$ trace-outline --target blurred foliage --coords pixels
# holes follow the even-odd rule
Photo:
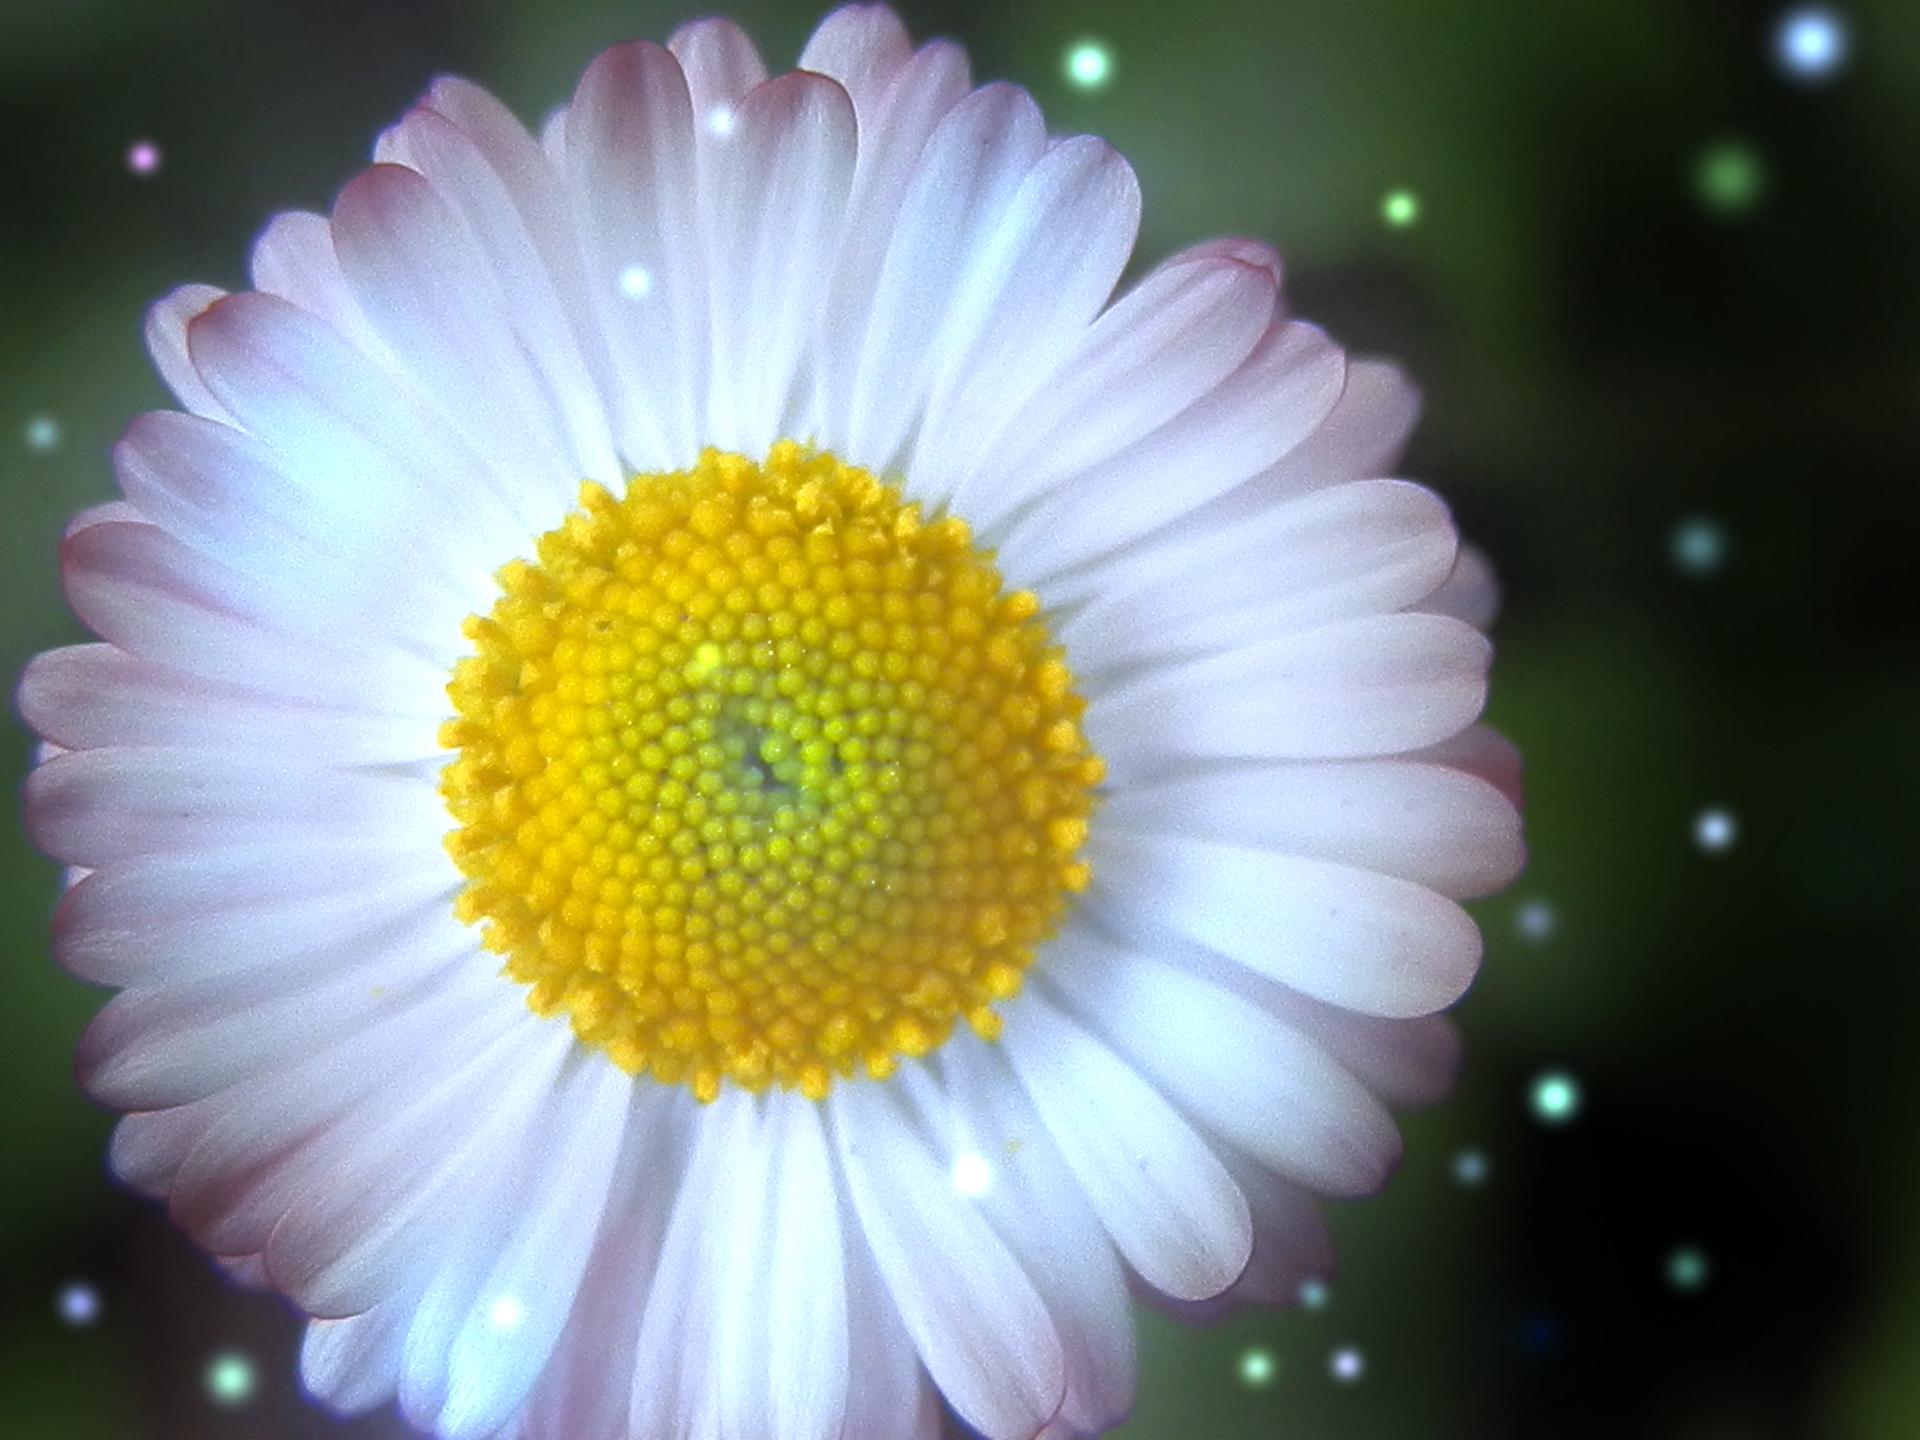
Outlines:
[[[1910,553],[1919,509],[1920,8],[1905,0],[1849,4],[1854,63],[1828,86],[1787,83],[1768,55],[1776,7],[1737,0],[1183,0],[930,0],[901,7],[915,33],[964,40],[977,75],[1029,85],[1056,129],[1102,133],[1133,160],[1146,196],[1142,262],[1222,232],[1278,242],[1294,307],[1355,349],[1401,357],[1429,397],[1406,471],[1440,487],[1508,584],[1491,716],[1529,755],[1531,869],[1512,893],[1478,907],[1489,938],[1485,979],[1459,1011],[1469,1060],[1459,1096],[1407,1122],[1408,1161],[1383,1198],[1337,1209],[1342,1270],[1325,1310],[1242,1315],[1198,1333],[1146,1316],[1135,1440],[1281,1435],[1906,1440],[1920,1425],[1920,1176],[1912,1143],[1920,1081],[1907,1058],[1920,1008],[1913,879],[1920,866],[1920,635]],[[644,0],[0,0],[0,478],[12,503],[0,550],[14,600],[0,615],[5,670],[79,635],[59,599],[55,545],[69,513],[112,494],[106,451],[132,414],[166,403],[138,341],[145,304],[187,279],[243,286],[247,241],[279,208],[322,208],[434,73],[470,74],[537,124],[603,44],[666,33],[696,11]],[[272,1299],[238,1294],[102,1172],[108,1120],[73,1089],[68,1057],[98,998],[46,958],[55,873],[12,828],[0,843],[0,1139],[12,1161],[0,1198],[0,1432],[46,1436],[394,1435],[391,1417],[336,1424],[299,1402],[289,1373],[296,1325]],[[1547,1063],[1570,1065],[1588,1084],[1588,1113],[1551,1135],[1527,1122],[1523,1087]],[[819,12],[779,0],[732,6],[776,67],[790,62]],[[218,1343],[259,1355],[267,1388],[248,1407],[214,1408],[199,1375]],[[1703,512],[1730,536],[1724,570],[1688,577],[1668,561],[1671,527]],[[1743,208],[1702,198],[1700,168],[1732,146],[1753,157],[1765,187]],[[108,1310],[94,1330],[61,1328],[50,1297],[80,1273],[101,1284]],[[1705,803],[1730,805],[1743,833],[1730,854],[1702,856],[1688,826]],[[1665,1286],[1662,1259],[1679,1242],[1704,1246],[1714,1278],[1695,1296]],[[1062,56],[1086,38],[1111,47],[1114,77],[1095,92],[1068,83]],[[1492,1157],[1484,1187],[1455,1184],[1450,1157],[1468,1143]],[[1254,1390],[1235,1378],[1250,1345],[1277,1356],[1277,1378]],[[1359,1384],[1334,1382],[1326,1357],[1350,1342],[1369,1359]],[[1381,197],[1404,186],[1420,199],[1417,224],[1384,225]],[[139,136],[162,145],[160,173],[133,179],[123,154]],[[1525,901],[1551,903],[1554,933],[1529,940],[1514,925]],[[58,422],[57,447],[25,443],[38,416]],[[15,727],[8,761],[23,773],[30,740]]]

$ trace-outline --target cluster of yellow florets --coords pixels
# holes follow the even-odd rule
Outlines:
[[[997,573],[956,517],[924,524],[917,508],[867,472],[784,442],[762,464],[710,450],[690,472],[636,477],[623,500],[590,483],[564,524],[537,541],[538,563],[510,562],[492,615],[466,622],[476,652],[455,667],[442,792],[457,823],[447,845],[469,882],[457,905],[544,1015],[566,1010],[577,1033],[625,1067],[713,1098],[726,1079],[753,1091],[777,1084],[822,1098],[836,1076],[881,1075],[943,1043],[960,1017],[988,1038],[999,1029],[993,1003],[1015,995],[1034,952],[1090,877],[1080,853],[1102,767],[1078,728],[1084,704],[1029,592],[1003,593]]]

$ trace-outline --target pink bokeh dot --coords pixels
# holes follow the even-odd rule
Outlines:
[[[127,167],[133,175],[143,177],[152,175],[160,169],[162,158],[160,148],[151,140],[141,139],[134,142],[129,146],[126,156]]]

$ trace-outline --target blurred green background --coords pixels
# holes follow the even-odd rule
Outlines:
[[[1458,1096],[1407,1121],[1407,1161],[1382,1198],[1335,1208],[1342,1269],[1319,1305],[1188,1330],[1144,1316],[1140,1401],[1127,1440],[1383,1437],[1907,1440],[1920,1432],[1920,839],[1920,5],[1867,0],[1837,8],[1850,48],[1824,80],[1795,76],[1774,51],[1783,6],[1704,0],[1142,0],[1116,4],[931,1],[900,6],[917,38],[944,33],[969,45],[977,75],[1028,85],[1056,130],[1102,133],[1133,160],[1146,194],[1141,262],[1221,232],[1277,242],[1294,307],[1357,351],[1401,358],[1428,397],[1405,472],[1440,487],[1507,583],[1491,714],[1528,755],[1532,865],[1513,891],[1477,907],[1489,944],[1483,979],[1458,1011],[1469,1057]],[[0,613],[0,671],[79,636],[58,595],[55,544],[66,516],[111,494],[106,450],[134,413],[167,403],[138,342],[143,307],[186,279],[242,287],[248,242],[277,209],[322,208],[433,74],[471,75],[537,123],[605,43],[667,33],[697,7],[606,0],[0,0],[0,559],[12,599]],[[147,1206],[115,1190],[103,1172],[109,1120],[75,1091],[73,1041],[100,999],[47,958],[55,873],[12,825],[0,829],[0,1434],[45,1437],[374,1437],[405,1433],[390,1414],[337,1423],[298,1398],[294,1318],[274,1299],[232,1290]],[[757,0],[732,7],[777,70],[792,62],[819,9]],[[1543,1123],[1536,1080],[1554,1071],[1575,1081],[1578,1113]],[[1103,47],[1105,84],[1076,84],[1070,58]],[[89,1324],[59,1313],[80,1281],[99,1301]],[[16,722],[3,736],[10,772],[25,771],[30,742]],[[1699,817],[1718,806],[1733,843],[1702,844]],[[156,143],[159,168],[133,174],[129,146]]]

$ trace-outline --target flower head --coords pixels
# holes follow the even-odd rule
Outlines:
[[[1385,476],[1414,414],[1407,384],[1283,313],[1272,252],[1231,240],[1179,253],[1113,299],[1139,219],[1132,172],[1097,139],[1052,140],[1024,91],[972,85],[957,46],[911,48],[898,18],[878,5],[830,15],[792,72],[770,80],[742,32],[719,20],[603,53],[538,140],[475,86],[439,81],[324,216],[280,215],[254,249],[252,293],[185,287],[152,311],[149,348],[185,410],[138,418],[114,454],[123,499],[76,518],[62,554],[70,603],[102,642],[39,656],[19,702],[47,744],[27,798],[34,837],[71,869],[55,946],[76,975],[118,988],[82,1042],[82,1081],[123,1119],[112,1162],[240,1277],[277,1286],[313,1316],[302,1364],[311,1391],[343,1412],[388,1402],[445,1437],[899,1439],[937,1429],[936,1393],[992,1440],[1101,1431],[1132,1401],[1131,1283],[1175,1303],[1289,1299],[1330,1260],[1312,1198],[1377,1188],[1398,1151],[1387,1110],[1443,1091],[1455,1044],[1440,1011],[1469,984],[1480,940],[1456,900],[1501,886],[1520,863],[1513,754],[1479,727],[1491,582],[1430,492]]]

